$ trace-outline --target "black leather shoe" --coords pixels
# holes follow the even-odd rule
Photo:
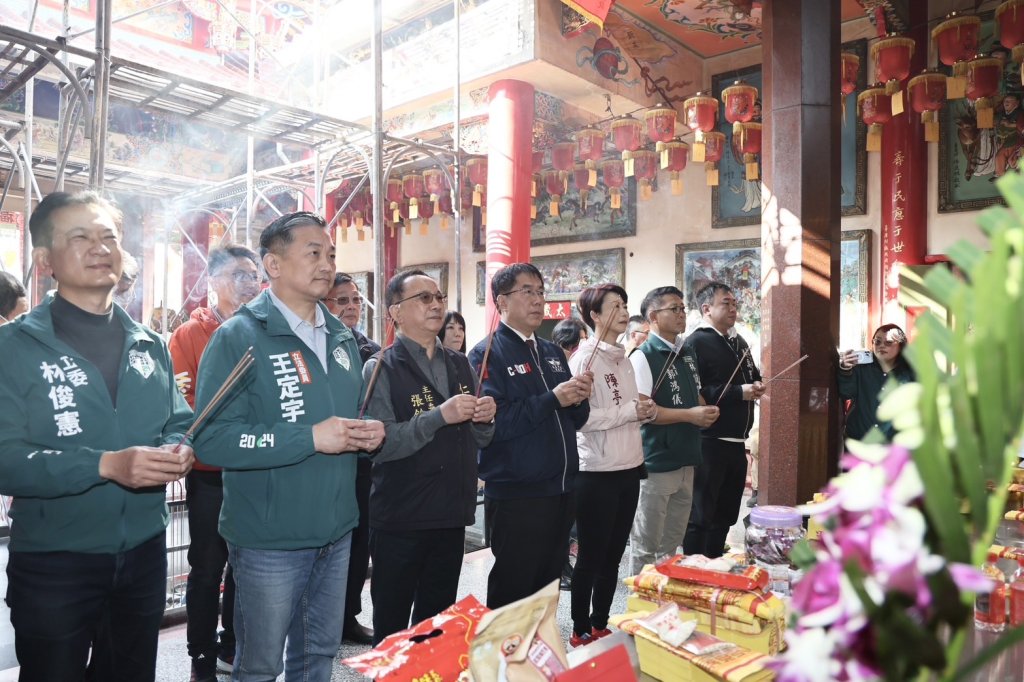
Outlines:
[[[343,640],[354,643],[368,645],[372,643],[373,639],[373,630],[364,626],[357,622],[352,622],[346,624],[343,630]]]

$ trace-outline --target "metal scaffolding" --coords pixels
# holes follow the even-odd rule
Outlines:
[[[251,244],[253,211],[262,201],[273,207],[267,196],[274,190],[286,189],[300,194],[317,209],[322,211],[326,187],[348,178],[357,179],[357,188],[369,183],[374,196],[373,233],[375,252],[375,302],[383,299],[383,189],[392,170],[436,164],[447,175],[455,198],[461,197],[461,179],[455,159],[459,136],[460,87],[458,39],[453,47],[456,56],[454,142],[452,148],[389,135],[383,129],[382,90],[383,0],[373,1],[373,32],[370,38],[374,79],[374,111],[370,127],[222,86],[111,55],[112,26],[127,17],[111,17],[112,0],[97,0],[94,51],[72,46],[68,18],[68,0],[64,0],[64,36],[53,40],[33,32],[38,6],[34,4],[27,32],[0,24],[0,83],[0,105],[22,90],[26,100],[23,121],[0,121],[0,165],[9,169],[0,204],[2,209],[15,175],[24,198],[25,242],[23,280],[31,285],[30,242],[27,228],[34,200],[41,199],[37,181],[45,177],[59,190],[68,182],[85,185],[95,190],[153,197],[184,207],[181,212],[218,209],[231,216],[228,234],[236,234],[239,215],[245,215],[245,241]],[[249,146],[245,173],[224,181],[209,181],[112,162],[105,154],[111,99],[151,111],[165,113],[245,136]],[[57,83],[60,95],[56,151],[43,151],[32,147],[35,122],[33,114],[34,81],[38,76]],[[309,151],[305,159],[262,170],[254,168],[253,147],[256,139],[301,147]],[[460,201],[453,201],[455,224],[456,307],[461,307]],[[254,92],[255,36],[251,33],[253,8],[248,27],[239,16],[230,15],[250,38],[249,93]],[[79,126],[89,141],[89,160],[73,159],[72,149]],[[382,314],[374,314],[374,329],[379,339],[383,332]],[[453,0],[457,37],[461,0]],[[348,202],[329,218],[332,227]],[[314,77],[324,77],[317,67]],[[319,16],[319,0],[314,15]]]

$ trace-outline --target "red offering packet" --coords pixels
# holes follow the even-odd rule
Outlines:
[[[624,645],[619,645],[572,668],[559,674],[555,678],[555,682],[605,682],[613,680],[617,682],[635,682],[637,678],[633,670],[631,661]]]
[[[347,666],[372,679],[400,680],[427,679],[438,682],[454,682],[468,666],[468,649],[481,617],[490,611],[471,594],[439,614],[412,627],[389,636],[369,652],[342,660]]]
[[[657,565],[656,570],[670,578],[709,586],[748,591],[763,591],[768,586],[769,576],[765,570],[754,566],[737,566],[731,571],[722,571],[692,566],[684,566],[680,564],[688,558],[683,555],[677,555]]]

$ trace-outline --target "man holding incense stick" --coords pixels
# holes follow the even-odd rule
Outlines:
[[[170,356],[161,336],[135,322],[112,299],[122,271],[121,212],[98,194],[56,192],[43,199],[30,217],[35,268],[57,280],[56,292],[35,309],[0,328],[0,355],[10,360],[0,366],[0,493],[14,497],[6,598],[14,628],[20,681],[84,680],[88,662],[91,680],[154,680],[158,633],[166,601],[166,484],[187,475],[194,459],[190,446],[180,444],[193,415],[175,386]]]
[[[216,682],[216,671],[230,672],[233,664],[235,645],[233,619],[235,587],[232,569],[228,563],[228,548],[217,529],[223,498],[222,474],[220,469],[207,465],[200,456],[185,481],[189,532],[188,560],[190,567],[186,585],[187,652],[191,660],[193,682]],[[207,278],[210,290],[210,306],[195,308],[190,315],[190,319],[174,331],[168,344],[174,366],[177,385],[190,406],[195,404],[195,382],[201,357],[212,335],[219,326],[259,293],[261,279],[256,254],[244,246],[230,245],[210,250],[207,256]],[[223,577],[222,633],[218,644],[217,625]]]
[[[341,637],[351,533],[359,518],[355,499],[356,453],[376,450],[385,436],[381,422],[357,419],[363,386],[358,348],[351,332],[318,301],[332,288],[335,250],[322,217],[310,212],[281,215],[262,232],[259,251],[271,286],[217,329],[202,358],[197,386],[196,410],[205,410],[249,346],[256,362],[213,409],[208,424],[198,432],[196,442],[206,463],[223,468],[224,499],[219,530],[227,542],[236,583],[234,680],[275,680],[284,669],[286,681],[328,682]]]
[[[490,336],[477,344],[468,357],[473,368],[483,373],[483,393],[494,398],[497,408],[494,440],[479,452],[479,475],[485,482],[485,506],[492,521],[491,541],[495,562],[488,579],[487,607],[494,609],[530,595],[560,577],[574,512],[573,487],[579,464],[575,431],[588,421],[593,375],[589,370],[573,377],[560,347],[535,335],[543,320],[545,290],[541,273],[532,263],[514,263],[499,270],[491,279],[491,293],[501,321]]]
[[[674,555],[683,539],[691,512],[696,467],[701,462],[701,441],[699,429],[713,424],[719,415],[719,408],[705,404],[699,393],[700,383],[692,355],[683,352],[677,336],[685,330],[686,316],[681,290],[673,286],[663,286],[650,291],[641,303],[641,314],[651,332],[630,356],[641,401],[653,399],[657,407],[656,418],[640,427],[647,477],[640,482],[640,496],[631,534],[630,570],[636,574],[646,565]]]
[[[397,274],[387,283],[386,301],[396,332],[395,342],[363,368],[367,383],[377,363],[381,363],[366,412],[384,423],[388,439],[373,458],[370,504],[370,549],[374,567],[371,583],[374,645],[411,624],[434,616],[455,602],[464,554],[465,527],[474,523],[477,485],[477,449],[489,445],[494,432],[495,399],[475,396],[476,380],[465,355],[445,348],[437,336],[445,321],[446,299],[435,281],[418,269]]]
[[[754,403],[765,391],[761,376],[750,355],[748,343],[736,332],[737,302],[731,288],[721,282],[712,282],[699,289],[694,298],[702,313],[702,324],[687,338],[684,351],[695,357],[701,384],[701,395],[707,403],[720,405],[720,420],[702,430],[702,462],[697,468],[694,485],[694,504],[684,542],[685,554],[702,554],[712,558],[722,556],[729,528],[737,521],[746,477],[747,466],[745,443],[754,421]]]

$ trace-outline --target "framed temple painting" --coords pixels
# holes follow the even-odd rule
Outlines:
[[[592,251],[532,257],[531,262],[542,272],[546,294],[546,299],[550,301],[574,301],[585,287],[608,282],[624,285],[625,279],[625,248],[616,248]]]
[[[437,282],[440,292],[448,295],[448,281],[449,265],[446,261],[439,263],[432,263],[407,265],[397,268],[396,274],[410,270],[420,270]]]
[[[1007,172],[1019,169],[1024,146],[1024,111],[1022,104],[1024,88],[1021,83],[1020,67],[1010,59],[1009,51],[1002,47],[996,37],[996,28],[992,11],[980,14],[982,20],[979,41],[979,51],[1004,60],[1003,74],[995,106],[994,128],[979,129],[974,105],[966,99],[949,100],[939,113],[940,128],[938,184],[938,209],[939,213],[977,210],[995,204],[1004,204],[993,182]],[[943,67],[944,73],[950,74],[948,67]]]
[[[531,246],[537,246],[609,239],[636,235],[636,178],[628,178],[621,196],[621,208],[612,210],[608,189],[599,175],[598,185],[586,193],[585,201],[581,201],[580,193],[570,178],[567,191],[560,200],[558,217],[551,215],[549,198],[542,183],[538,187],[538,195],[534,200],[537,207],[537,214],[531,225]],[[486,239],[486,229],[479,226],[480,210],[474,209],[473,252],[484,252]]]
[[[732,136],[732,125],[724,118],[724,105],[721,101],[721,91],[737,80],[741,80],[762,90],[762,68],[760,64],[749,67],[712,76],[712,94],[719,102],[720,109],[718,130],[726,135],[725,152],[719,164],[720,185],[712,187],[712,227],[719,228],[758,224],[761,219],[761,184],[759,180],[747,180],[742,155]],[[845,112],[841,125],[841,215],[862,215],[867,213],[866,188],[867,171],[866,126],[857,115],[856,92],[846,97]],[[862,65],[867,63],[867,39],[860,39],[843,44],[843,50],[859,54]],[[862,68],[859,75],[858,92],[866,87],[866,68]],[[755,106],[755,122],[760,122],[760,99]]]

